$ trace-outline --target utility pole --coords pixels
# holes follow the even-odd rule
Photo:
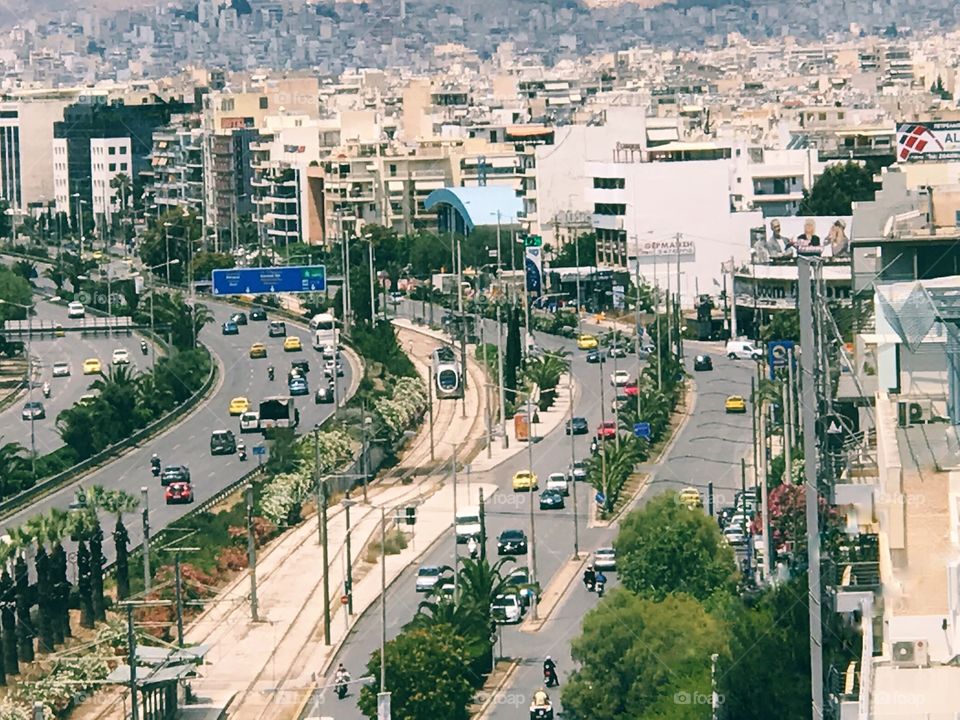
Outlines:
[[[130,671],[130,676],[129,687],[131,707],[131,720],[139,720],[139,697],[137,685],[136,669],[136,636],[134,624],[133,613],[135,603],[126,602],[127,616],[127,631],[128,653],[127,661]]]
[[[143,535],[144,585],[145,592],[149,592],[151,588],[150,547],[149,502],[147,487],[141,487],[141,491],[142,511],[141,510]]]
[[[790,391],[787,382],[783,382],[781,389],[782,391],[781,411],[783,423],[782,430],[782,436],[784,448],[785,468],[784,484],[792,484],[792,431],[791,427],[792,423],[790,405]]]
[[[498,374],[499,396],[499,408],[503,450],[509,448],[509,440],[506,427],[506,413],[504,377],[504,362],[503,331],[501,315],[501,303],[498,302],[496,311],[498,353]]]
[[[456,236],[457,274],[458,308],[461,347],[461,364],[462,368],[461,379],[463,386],[463,390],[467,390],[467,354],[466,350],[467,340],[467,328],[466,319],[464,314],[463,293],[462,243],[460,237]],[[462,418],[466,418],[465,392],[462,407]]]
[[[480,530],[479,552],[481,561],[486,559],[486,531],[485,508],[483,488],[479,488],[479,508]]]
[[[571,475],[573,506],[574,546],[574,560],[579,560],[580,556],[579,551],[579,533],[578,514],[577,491],[577,482],[575,478],[572,478],[572,469],[576,460],[575,445],[573,429],[574,396],[573,392],[572,371],[572,360],[567,370],[568,378],[568,390],[570,410],[570,441],[571,463]]]
[[[428,369],[428,401],[429,423],[430,451],[430,456],[431,462],[435,460],[434,422],[433,399],[433,387],[434,379],[432,365]]]
[[[452,468],[453,490],[453,507],[454,521],[455,523],[458,511],[457,504],[457,444],[452,442]],[[457,533],[454,531],[454,603],[456,604],[459,600],[459,553]]]
[[[355,503],[350,498],[350,492],[348,489],[342,502],[345,512],[346,533],[345,538],[346,565],[345,584],[345,594],[347,598],[347,609],[348,615],[353,615],[352,574],[351,528],[350,508]]]
[[[536,539],[535,516],[533,507],[534,503],[534,491],[531,484],[529,492],[529,506],[530,540],[528,547],[528,552],[530,559],[531,582],[538,582],[536,548]],[[529,471],[533,473],[533,455],[534,429],[531,399],[529,391],[527,397],[527,412],[528,434],[527,443]],[[538,604],[535,596],[532,602],[533,619],[538,621]]]
[[[766,399],[759,402],[759,424],[760,440],[758,452],[760,457],[759,468],[759,474],[757,480],[760,485],[761,499],[761,514],[762,530],[764,541],[763,566],[763,582],[768,585],[771,581],[771,556],[773,549],[773,543],[770,534],[768,501],[767,480],[766,409]]]
[[[575,248],[576,280],[576,294],[577,312],[578,334],[582,334],[582,307],[581,294],[580,271],[579,237],[576,227],[573,232],[573,240]]]
[[[372,326],[376,324],[376,302],[374,270],[373,247],[373,238],[368,236],[368,252],[369,274],[370,302],[370,320]]]
[[[256,554],[255,539],[253,527],[254,497],[253,499],[253,485],[248,483],[245,490],[247,517],[247,539],[248,561],[250,581],[250,598],[251,618],[253,622],[259,622],[257,589],[256,566]]]
[[[801,365],[803,400],[801,404],[805,431],[803,436],[807,535],[808,569],[808,603],[809,613],[812,720],[823,720],[823,659],[822,636],[819,516],[819,473],[820,461],[815,433],[816,416],[819,405],[816,389],[817,357],[823,350],[811,322],[800,322],[802,355]],[[813,300],[811,290],[811,268],[813,261],[801,256],[798,260],[799,280],[798,309],[800,318],[810,319],[813,310]]]
[[[386,556],[385,539],[386,535],[385,508],[381,506],[381,518],[380,522],[381,528],[381,626],[380,649],[380,678],[378,698],[378,720],[390,720],[390,694],[387,690],[386,681],[386,659],[385,655],[386,637]]]
[[[175,554],[175,595],[177,622],[177,639],[179,649],[184,647],[183,613],[181,569],[180,558],[180,552],[178,549]]]
[[[735,283],[735,266],[733,256],[729,259],[730,275],[730,290],[729,294],[730,304],[730,339],[736,339],[738,335],[737,321]]]

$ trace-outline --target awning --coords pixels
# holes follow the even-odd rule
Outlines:
[[[679,140],[679,134],[677,128],[653,128],[646,130],[646,135],[648,142],[669,142]]]
[[[403,180],[388,180],[386,184],[389,192],[402,192],[403,188]]]
[[[512,137],[527,137],[548,135],[554,133],[554,128],[538,125],[521,125],[517,126],[511,126],[506,128],[506,134]]]
[[[162,684],[167,684],[176,682],[183,678],[194,676],[196,672],[195,665],[174,665],[157,669],[146,666],[138,666],[136,670],[136,683],[139,688],[149,687]],[[129,685],[131,677],[130,666],[121,664],[106,677],[105,682],[112,684]]]
[[[446,187],[446,183],[441,180],[418,180],[414,182],[416,191],[427,190],[434,190]]]
[[[513,168],[517,167],[517,162],[518,158],[514,155],[509,157],[501,157],[487,158],[486,163],[489,166],[495,168]]]

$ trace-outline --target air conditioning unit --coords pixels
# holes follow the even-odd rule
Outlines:
[[[911,641],[898,641],[893,643],[893,664],[897,667],[925,667],[929,666],[928,646],[925,640],[913,640]]]
[[[932,404],[929,400],[924,401],[904,401],[898,402],[898,426],[905,427],[929,422],[934,418]]]

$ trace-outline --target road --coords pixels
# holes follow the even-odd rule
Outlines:
[[[647,469],[653,476],[644,497],[696,483],[697,478],[713,477],[717,496],[732,497],[732,491],[739,486],[739,465],[732,462],[748,445],[750,433],[750,416],[724,417],[723,402],[728,394],[748,392],[753,365],[732,363],[718,355],[718,348],[687,343],[688,356],[699,350],[712,352],[717,368],[712,374],[697,373],[699,397],[694,414],[678,438],[664,464]],[[551,620],[539,634],[531,635],[508,627],[503,629],[503,654],[524,659],[524,664],[503,696],[514,701],[513,708],[507,701],[495,706],[494,716],[518,717],[517,702],[528,703],[529,694],[541,683],[540,662],[548,652],[558,659],[562,677],[570,671],[569,641],[579,630],[579,618],[597,599],[575,584],[573,592],[556,611],[557,620]],[[506,528],[524,529],[529,538],[529,494],[511,492],[512,473],[529,467],[528,452],[523,452],[504,463],[487,479],[501,488],[487,503],[488,558],[496,559],[496,536]],[[540,511],[535,504],[536,528],[537,574],[543,588],[573,552],[574,522],[571,493],[565,510]],[[601,366],[586,364],[583,353],[577,350],[573,341],[538,334],[538,339],[544,347],[571,350],[573,370],[582,390],[575,406],[575,414],[586,418],[592,430],[601,422],[600,387],[602,383],[606,419],[610,419],[609,404],[611,399],[609,376],[615,366],[611,359]],[[590,434],[571,438],[560,428],[533,444],[533,468],[543,483],[549,473],[566,470],[572,451],[578,460],[589,454]],[[342,661],[355,677],[361,676],[372,651],[379,647],[380,631],[379,607],[362,616],[332,666]],[[414,591],[415,567],[409,568],[387,592],[387,636],[392,639],[413,616],[423,597]],[[581,554],[611,543],[616,530],[587,527],[588,509],[595,491],[582,482],[578,487],[578,528]],[[427,552],[423,564],[451,565],[451,539],[448,533]],[[361,718],[355,695],[336,704],[336,719]],[[565,635],[550,631],[559,621],[567,630]],[[636,373],[635,360],[618,366]],[[496,338],[491,324],[485,330],[490,338]],[[526,565],[526,558],[518,558],[518,565]]]
[[[209,446],[210,433],[217,429],[232,429],[240,440],[238,418],[229,416],[228,405],[231,398],[245,395],[254,406],[265,396],[286,394],[286,375],[292,360],[304,358],[310,361],[310,395],[297,398],[301,414],[300,430],[308,430],[335,411],[334,404],[314,405],[312,393],[316,379],[322,372],[320,355],[310,347],[309,332],[305,325],[299,328],[287,320],[288,335],[297,334],[303,342],[304,351],[287,353],[282,350],[282,338],[268,338],[266,322],[254,322],[240,328],[240,335],[222,336],[220,325],[237,308],[206,298],[202,298],[217,320],[203,329],[199,338],[222,363],[220,381],[210,399],[162,435],[118,458],[79,481],[52,494],[5,520],[4,527],[18,526],[32,516],[55,507],[66,509],[79,486],[101,485],[107,488],[118,488],[139,495],[141,486],[148,488],[150,531],[155,532],[189,511],[190,505],[166,506],[159,479],[151,475],[150,456],[158,452],[163,464],[186,464],[190,469],[197,503],[209,498],[250,470],[256,460],[251,453],[247,461],[241,462],[237,455],[211,456]],[[132,546],[138,545],[143,537],[139,514],[126,519]],[[252,360],[247,356],[250,345],[258,340],[268,346],[268,358]],[[338,381],[342,392],[351,386],[354,369],[345,361],[345,376]],[[251,449],[260,436],[248,434],[243,438]],[[272,364],[276,369],[276,379],[271,382],[267,376],[267,367]],[[103,545],[109,560],[113,558],[112,541]]]

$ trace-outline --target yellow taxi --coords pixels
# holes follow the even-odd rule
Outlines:
[[[302,344],[300,338],[296,336],[289,336],[285,338],[283,345],[283,349],[288,352],[295,351],[302,351]]]
[[[249,356],[251,359],[258,358],[267,358],[267,348],[265,344],[258,342],[251,345],[249,352]]]
[[[236,397],[231,400],[228,407],[229,414],[232,416],[237,416],[241,415],[249,410],[250,406],[249,400],[245,397]]]
[[[730,395],[725,402],[725,413],[746,413],[746,401],[742,396],[736,395]]]
[[[538,488],[538,478],[532,471],[526,470],[521,470],[514,475],[512,481],[512,487],[514,492],[523,491],[536,491]]]
[[[62,325],[58,323],[54,323],[54,337],[65,337],[65,332]]]
[[[678,498],[680,503],[691,509],[702,508],[702,499],[699,491],[696,488],[688,487],[681,490],[678,494]]]
[[[577,337],[577,347],[581,350],[592,350],[598,348],[599,342],[595,336],[587,334],[583,334]]]
[[[97,374],[102,371],[102,366],[100,360],[96,358],[89,358],[84,360],[82,366],[83,370],[83,374],[88,375]]]

